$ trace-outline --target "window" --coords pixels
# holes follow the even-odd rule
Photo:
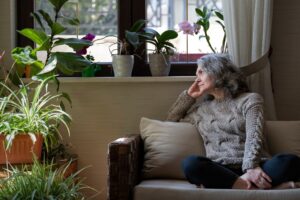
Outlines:
[[[99,39],[105,35],[114,35],[123,38],[125,30],[129,28],[136,21],[143,18],[150,21],[147,25],[160,31],[166,29],[177,29],[176,25],[181,21],[187,19],[191,22],[195,21],[195,7],[199,7],[206,4],[209,8],[217,7],[219,10],[221,7],[221,0],[132,0],[69,0],[67,8],[63,11],[65,16],[75,14],[79,17],[81,23],[80,27],[70,28],[66,33],[65,38],[69,35],[78,35],[79,38],[90,32],[96,34]],[[175,42],[179,55],[175,56],[170,75],[194,75],[196,67],[195,62],[189,62],[179,57],[183,55],[184,58],[191,58],[192,54],[206,53],[207,51],[204,46],[205,40],[199,40],[198,36],[188,36],[180,33],[180,37]],[[27,0],[26,3],[22,0],[17,0],[17,29],[19,30],[25,27],[33,27],[33,19],[28,17],[33,10],[35,5],[35,9],[41,7],[45,8],[47,0]],[[102,41],[105,44],[96,45],[88,49],[95,57],[97,62],[111,62],[111,57],[108,48],[109,42],[113,42],[117,39],[112,37]],[[133,72],[133,76],[144,76],[151,75],[146,60],[146,51],[143,56],[144,60],[136,59]],[[31,43],[22,37],[17,36],[17,46],[24,46]],[[188,52],[189,56],[185,56]]]
[[[222,8],[221,0],[154,0],[147,0],[147,20],[150,22],[146,25],[155,29],[159,32],[161,32],[167,29],[172,29],[179,30],[178,24],[183,21],[186,20],[192,23],[196,23],[198,17],[195,11],[195,8],[199,8],[205,6],[209,9],[221,10]],[[201,28],[199,33],[195,35],[187,35],[180,32],[177,39],[173,40],[173,44],[177,47],[177,55],[173,57],[174,62],[195,62],[200,55],[198,54],[210,53],[211,51],[208,45],[205,40],[201,35],[203,35],[203,30]],[[217,17],[212,15],[210,22],[210,27],[209,32],[211,37],[211,41],[213,48],[220,49],[221,44],[222,40],[224,34],[221,28],[216,21]]]

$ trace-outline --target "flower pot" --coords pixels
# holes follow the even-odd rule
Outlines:
[[[29,135],[23,134],[25,135],[17,135],[14,139],[11,147],[7,150],[5,150],[4,142],[5,138],[3,135],[0,135],[0,164],[6,164],[7,162],[13,164],[33,163],[33,155],[35,155],[37,159],[40,159],[42,150],[43,139],[42,135],[38,134],[36,136],[36,141],[33,145],[33,143]]]
[[[149,54],[149,65],[152,76],[168,76],[170,71],[170,60],[168,55],[160,54]]]
[[[77,172],[78,168],[78,156],[77,154],[73,154],[71,158],[60,158],[56,160],[58,161],[56,161],[58,165],[58,167],[63,167],[64,169],[64,177],[66,178],[73,174]]]
[[[112,63],[114,74],[117,77],[129,77],[131,76],[134,62],[134,56],[132,55],[113,55],[112,58]]]

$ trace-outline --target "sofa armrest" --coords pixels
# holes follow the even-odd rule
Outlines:
[[[133,191],[134,186],[138,183],[140,179],[140,175],[142,160],[142,141],[139,134],[135,134],[133,135],[129,135],[118,139],[110,143],[108,149],[108,200],[127,200],[132,199]]]

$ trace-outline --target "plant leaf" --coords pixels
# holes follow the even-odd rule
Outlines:
[[[18,31],[20,34],[28,38],[39,45],[41,45],[49,38],[45,32],[43,31],[36,30],[31,28],[26,28],[19,31]]]
[[[52,53],[49,59],[49,61],[44,68],[38,75],[48,73],[54,70],[59,70],[65,74],[70,75],[71,75],[75,72],[81,72],[87,67],[92,64],[91,62],[87,60],[82,56],[78,55],[74,53],[66,52],[54,52],[56,53]]]
[[[59,34],[65,31],[67,29],[60,24],[56,22],[52,24],[51,29],[52,30],[52,34],[55,35]]]
[[[154,37],[160,36],[160,34],[158,32],[151,28],[144,28],[145,33],[149,35],[149,36],[152,35]]]
[[[50,2],[54,7],[56,12],[59,12],[62,7],[68,0],[49,0]]]
[[[37,12],[33,12],[32,14],[31,12],[31,15],[38,23],[42,29],[44,32],[45,30],[45,29],[41,20],[40,17]]]
[[[177,38],[178,34],[176,31],[172,30],[167,30],[163,32],[159,38],[160,43],[161,42],[164,42],[169,40]]]
[[[51,18],[50,15],[43,10],[38,10],[38,14],[39,12],[43,17],[43,18],[47,23],[49,27],[52,27],[53,22],[54,23]]]
[[[127,41],[136,49],[140,43],[139,36],[136,32],[125,31],[125,36]]]
[[[86,47],[92,46],[93,44],[94,43],[88,40],[73,38],[69,38],[65,39],[63,38],[59,38],[54,44],[54,46],[63,45],[67,45],[73,49],[75,51],[80,50]]]
[[[76,26],[80,25],[80,20],[77,18],[72,18],[64,16],[60,16],[67,21],[70,25]]]
[[[219,19],[224,20],[224,18],[223,14],[217,11],[214,11],[216,15]]]
[[[131,32],[137,32],[138,31],[146,24],[147,20],[139,19],[141,20],[136,21],[133,25],[129,30]]]
[[[199,16],[204,17],[204,15],[201,9],[200,8],[196,8],[195,11]]]

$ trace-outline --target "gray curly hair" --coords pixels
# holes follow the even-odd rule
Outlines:
[[[197,61],[198,67],[201,67],[203,71],[213,78],[215,82],[215,87],[224,89],[226,94],[231,96],[233,98],[237,97],[239,94],[250,91],[249,90],[249,88],[246,82],[246,80],[244,76],[238,67],[235,66],[235,65],[227,54],[209,54],[202,57]]]

